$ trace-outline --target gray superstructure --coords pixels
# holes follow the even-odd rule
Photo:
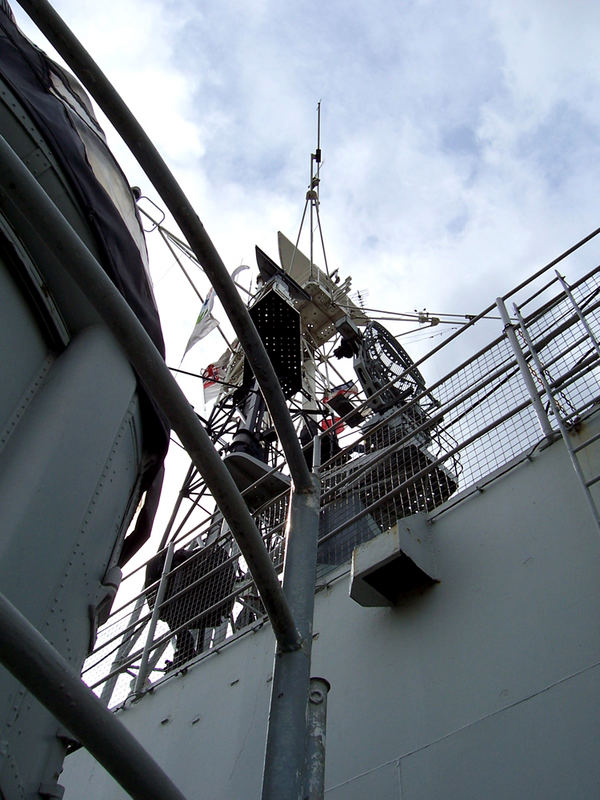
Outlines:
[[[487,308],[416,364],[395,338],[349,298],[350,282],[316,263],[279,234],[279,264],[257,248],[260,283],[246,310],[194,215],[181,212],[195,257],[203,263],[240,338],[204,374],[221,389],[202,425],[175,387],[160,356],[161,334],[145,267],[145,249],[133,194],[110,153],[80,85],[21,37],[2,1],[0,50],[0,275],[5,339],[0,466],[0,657],[20,680],[1,670],[0,794],[4,800],[62,797],[119,800],[129,791],[137,799],[259,797],[264,800],[486,798],[594,798],[600,789],[598,732],[599,460],[600,267],[582,276],[571,255],[598,231]],[[166,439],[165,412],[193,458],[168,524],[146,565],[129,566],[130,557],[148,537]],[[318,147],[306,203],[318,221]],[[179,210],[181,198],[163,174],[156,181]],[[326,747],[320,707],[329,684]],[[30,644],[31,659],[19,657],[18,630]],[[117,120],[132,128],[121,106],[108,98]],[[86,685],[115,713],[110,715],[74,675],[81,670]],[[146,754],[123,734],[123,725],[145,746]],[[84,748],[108,764],[120,787]],[[147,505],[130,527],[143,493]]]
[[[394,411],[373,408],[352,395],[355,422],[348,448],[322,465],[322,523],[314,627],[312,672],[329,680],[325,796],[342,800],[428,798],[595,797],[599,789],[597,708],[600,644],[598,633],[600,544],[596,503],[599,472],[598,352],[600,270],[595,269],[566,292],[554,271],[547,271],[497,303],[503,309],[516,302],[525,320],[521,328],[512,309],[509,329],[492,322],[492,339],[445,376],[421,386],[395,415],[409,427],[392,437],[372,433],[378,424],[384,432]],[[173,619],[149,633],[144,591],[127,599],[109,623],[85,674],[188,795],[223,800],[259,796],[272,667],[273,637],[250,581],[238,570],[236,604],[207,627],[199,623],[225,592],[212,572],[212,601],[197,591],[203,576],[200,569],[185,591],[179,583],[179,628],[204,635],[188,663],[172,663]],[[176,548],[187,541],[231,550],[229,533],[195,509],[203,488],[190,478],[172,533]],[[67,760],[66,787],[85,785],[90,797],[121,798],[121,790],[82,753]],[[274,539],[284,516],[280,495],[269,501],[267,488],[255,512],[277,564],[281,551]],[[450,346],[424,359],[418,369],[430,374],[447,356]],[[149,651],[150,674],[135,678],[143,649]],[[528,353],[523,327],[544,367],[541,376]],[[272,495],[287,491],[285,481],[270,477]],[[414,449],[418,443],[430,460],[413,465]],[[427,414],[413,415],[409,409],[429,403]],[[562,437],[552,407],[560,413],[566,438]],[[433,450],[430,433],[437,425],[440,435]],[[454,344],[473,333],[467,328]],[[419,440],[418,427],[430,434]]]
[[[546,800],[568,797],[589,800],[597,796],[600,779],[598,752],[600,679],[598,630],[600,549],[598,535],[561,441],[487,480],[452,509],[436,516],[431,530],[439,583],[404,599],[392,608],[363,608],[349,598],[349,569],[339,568],[316,596],[312,671],[329,679],[325,797],[334,800],[420,800],[528,797]],[[270,628],[264,627],[211,654],[118,714],[190,796],[218,800],[259,797],[273,644]],[[119,800],[125,796],[109,777],[81,752],[67,758],[64,780],[68,796]],[[582,435],[597,431],[597,419],[588,420]]]
[[[105,622],[121,579],[121,567],[148,535],[152,515],[148,504],[131,539],[124,538],[144,494],[160,490],[160,467],[166,447],[166,429],[152,408],[125,356],[91,304],[63,268],[49,225],[31,207],[25,216],[17,205],[18,186],[8,182],[5,162],[0,215],[0,294],[2,325],[2,378],[0,394],[0,585],[2,593],[77,671],[93,648],[98,626]],[[149,326],[159,347],[162,339],[146,271],[146,249],[132,194],[106,144],[81,86],[22,37],[5,8],[1,9],[0,131],[6,144],[20,159]],[[58,778],[71,735],[4,669],[0,675],[0,719],[1,733],[0,795],[7,800],[24,797],[60,797]]]

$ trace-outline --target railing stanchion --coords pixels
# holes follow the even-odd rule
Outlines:
[[[158,621],[160,608],[166,594],[167,582],[167,576],[170,574],[173,557],[174,543],[170,542],[167,548],[165,559],[158,587],[151,618],[138,673],[134,687],[134,694],[138,695],[142,693],[147,676],[149,656],[154,642],[154,635]]]
[[[539,395],[525,357],[517,339],[514,325],[511,321],[506,307],[502,298],[497,298],[496,303],[498,309],[504,323],[504,331],[515,356],[524,383],[530,396],[533,407],[537,416],[542,431],[548,443],[554,442],[554,432]]]

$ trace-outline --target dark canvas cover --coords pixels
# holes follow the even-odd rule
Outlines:
[[[6,0],[0,0],[0,71],[4,80],[17,97],[51,150],[83,212],[94,238],[101,265],[128,303],[164,357],[164,344],[159,317],[147,271],[145,243],[132,196],[125,178],[107,145],[88,98],[78,82],[20,33]],[[126,540],[122,561],[126,560],[148,536],[162,478],[162,465],[168,443],[168,426],[143,389],[140,393],[143,413],[145,464],[142,489],[148,490],[147,507],[139,516],[136,531]]]

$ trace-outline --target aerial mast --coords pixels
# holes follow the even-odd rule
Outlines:
[[[318,227],[325,270],[329,278],[329,269],[325,249],[319,210],[320,167],[322,162],[321,139],[321,100],[317,105],[317,147],[310,157],[310,170],[309,187],[306,193],[306,199],[293,254],[289,269],[293,267],[295,253],[299,248],[300,239],[306,216],[307,209],[309,209],[309,247],[310,279],[315,278],[314,261],[314,240],[315,218]]]

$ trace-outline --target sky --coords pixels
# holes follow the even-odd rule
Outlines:
[[[446,313],[473,313],[597,226],[597,188],[600,184],[600,50],[597,46],[600,5],[588,0],[395,0],[362,1],[193,0],[102,0],[56,0],[54,5],[131,106],[183,186],[228,267],[254,262],[254,244],[276,258],[276,230],[296,238],[309,176],[309,157],[316,144],[316,105],[322,101],[321,216],[329,265],[353,276],[353,290],[361,290],[368,306],[398,311],[427,310]],[[179,361],[200,303],[150,237],[153,279],[166,331],[170,361]],[[156,200],[150,185],[109,130],[109,139],[130,180]],[[43,41],[14,1],[18,22],[32,39]],[[198,369],[207,351],[200,345],[188,366]],[[218,332],[206,341],[210,349],[220,348]]]
[[[330,268],[339,267],[341,276],[352,275],[368,306],[395,311],[429,310],[434,313],[473,314],[599,225],[597,196],[600,183],[600,4],[591,0],[304,0],[143,0],[55,0],[55,7],[134,111],[187,193],[228,268],[254,263],[255,244],[277,259],[276,232],[281,229],[292,240],[297,234],[309,177],[310,152],[316,147],[316,106],[321,100],[321,219]],[[201,304],[152,233],[149,238],[152,274],[167,341],[167,363],[177,367]],[[160,200],[108,125],[109,141],[130,180],[159,205]],[[212,333],[185,358],[184,368],[199,372],[223,350],[218,331]],[[44,40],[13,1],[19,25],[42,47]],[[598,264],[598,245],[592,244],[581,254],[583,268]],[[422,337],[416,349],[438,343],[433,329],[431,343]],[[198,287],[205,294],[208,281],[197,274]],[[225,315],[217,302],[214,314],[223,321]]]

